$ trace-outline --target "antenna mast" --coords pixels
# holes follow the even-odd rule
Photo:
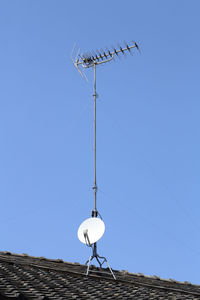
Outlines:
[[[94,95],[93,93],[94,101],[94,184],[93,188],[94,192],[94,208],[92,212],[92,217],[96,217],[98,216],[97,205],[97,191],[96,174],[96,100],[97,96],[96,91],[96,62],[93,67],[94,67]]]
[[[97,208],[97,192],[96,167],[96,101],[97,97],[96,88],[96,67],[101,64],[107,63],[114,59],[114,56],[119,56],[119,54],[125,55],[126,51],[132,54],[131,49],[135,48],[140,51],[138,46],[135,42],[129,47],[127,43],[123,49],[120,45],[117,51],[114,47],[113,51],[108,50],[104,51],[102,50],[96,54],[90,54],[85,53],[80,55],[80,49],[79,49],[75,59],[71,58],[74,65],[83,78],[88,79],[84,73],[84,69],[93,67],[94,71],[94,90],[93,94],[94,102],[94,183],[93,187],[94,195],[94,207],[92,211],[92,218],[97,218],[99,214]],[[105,261],[106,262],[111,273],[114,279],[116,278],[105,257],[102,257],[97,254],[97,245],[95,241],[92,246],[90,243],[90,239],[88,235],[88,229],[85,229],[82,233],[84,237],[85,241],[84,243],[93,248],[93,254],[86,263],[87,265],[87,270],[86,275],[88,275],[91,261],[95,258],[99,264],[100,268],[101,268]],[[72,53],[75,50],[73,49]],[[104,260],[101,262],[100,260]],[[81,225],[79,228],[80,229]]]

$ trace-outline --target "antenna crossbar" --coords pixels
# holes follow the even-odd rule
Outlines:
[[[140,50],[138,45],[135,41],[130,47],[127,43],[126,46],[122,48],[120,45],[118,49],[115,48],[111,51],[107,49],[105,50],[101,50],[101,52],[97,51],[97,53],[86,53],[80,54],[80,50],[79,48],[76,56],[74,60],[71,54],[71,58],[72,60],[74,65],[83,78],[87,79],[84,73],[80,70],[79,65],[83,68],[89,68],[94,66],[95,65],[103,64],[107,62],[109,62],[114,59],[114,56],[119,56],[120,52],[124,55],[128,50],[129,54],[133,48],[136,48],[139,52]],[[74,51],[75,46],[72,51],[72,55]]]
[[[124,52],[129,51],[130,53],[131,49],[135,48],[139,49],[138,45],[135,42],[134,45],[130,46],[127,45],[127,46],[123,48],[121,47],[120,46],[118,50],[114,49],[111,53],[111,51],[107,50],[107,54],[106,51],[103,51],[103,53],[99,53],[99,55],[91,55],[85,54],[79,55],[79,58],[75,61],[76,63],[76,65],[81,65],[84,67],[89,67],[93,66],[94,63],[98,64],[103,62],[107,62],[113,59],[114,55],[118,55],[117,56],[121,53],[124,54]]]

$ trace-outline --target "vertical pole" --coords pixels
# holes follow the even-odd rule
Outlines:
[[[97,191],[96,174],[96,65],[94,62],[94,95],[93,93],[94,101],[94,184],[93,188],[94,192],[94,210],[92,212],[92,217],[96,217],[98,216],[97,207]],[[93,252],[93,257],[97,257],[97,245],[98,244],[94,243]]]
[[[96,206],[97,200],[97,191],[96,174],[96,65],[94,62],[94,95],[93,93],[94,101],[94,184],[93,188],[94,192],[94,209],[92,213],[93,218],[94,217],[97,217],[98,213],[97,212],[97,204]]]

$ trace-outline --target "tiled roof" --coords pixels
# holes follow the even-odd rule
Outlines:
[[[200,299],[200,286],[191,284],[187,282],[182,283],[171,280],[164,280],[157,277],[150,277],[139,274],[134,274],[123,271],[114,271],[117,279],[115,281],[106,269],[100,270],[96,267],[92,267],[92,271],[87,277],[85,274],[86,270],[86,266],[75,263],[68,263],[61,260],[54,260],[32,257],[24,254],[22,255],[12,254],[9,252],[0,252],[0,299],[4,300],[15,299],[42,299],[46,300],[51,299],[59,300],[64,299],[130,299],[169,299],[173,300],[178,299],[183,300]]]

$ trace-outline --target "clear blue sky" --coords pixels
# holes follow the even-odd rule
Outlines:
[[[0,7],[0,181],[1,214],[0,219],[0,250],[54,258],[61,258],[67,261],[84,263],[92,252],[77,239],[77,230],[80,223],[89,216],[93,206],[93,124],[92,71],[87,72],[89,84],[82,79],[70,61],[70,53],[75,41],[83,51],[100,49],[135,39],[140,46],[142,52],[97,68],[97,91],[99,95],[97,106],[97,157],[98,207],[106,225],[106,233],[98,244],[99,254],[106,256],[114,269],[121,269],[185,281],[199,283],[200,255],[199,185],[200,179],[200,140],[199,136],[200,120],[200,36],[199,1],[154,1],[107,1],[23,0],[13,1],[1,0]]]

